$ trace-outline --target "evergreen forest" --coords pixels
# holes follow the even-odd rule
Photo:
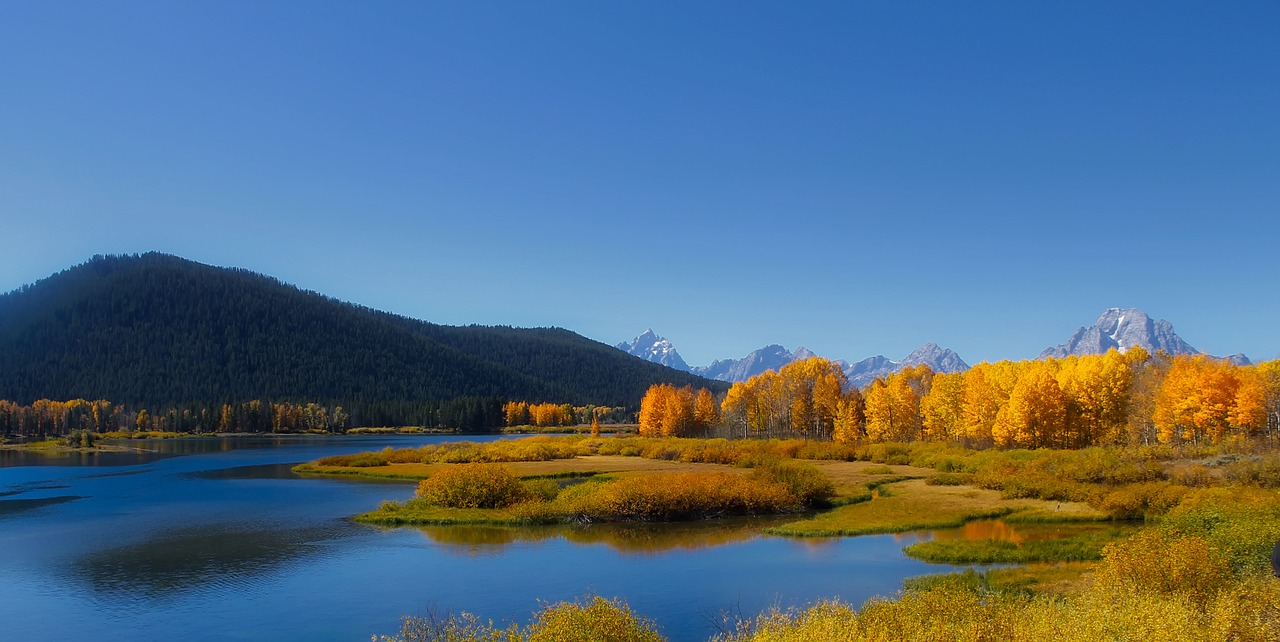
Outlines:
[[[284,403],[344,408],[351,425],[441,425],[466,428],[497,427],[503,423],[502,404],[512,400],[637,408],[644,393],[652,384],[697,385],[723,392],[728,386],[647,362],[564,329],[437,325],[340,301],[246,270],[215,267],[156,252],[140,255],[102,256],[0,296],[0,398],[26,407],[40,399],[110,400],[134,413],[143,408],[196,417],[256,401],[263,407]]]

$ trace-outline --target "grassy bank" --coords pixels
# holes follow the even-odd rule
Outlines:
[[[377,510],[355,517],[360,522],[389,525],[410,524],[527,524],[689,520],[738,515],[762,515],[798,512],[828,501],[835,489],[817,468],[796,462],[781,462],[755,468],[749,472],[714,465],[667,462],[650,462],[622,473],[583,472],[573,485],[556,481],[564,477],[561,463],[525,462],[523,472],[505,464],[441,465],[418,486],[417,497],[405,502],[384,502]]]
[[[944,486],[928,485],[924,479],[911,479],[876,487],[872,500],[838,507],[809,519],[771,528],[767,532],[778,535],[809,537],[851,536],[958,527],[969,521],[1009,516],[1015,513],[1029,513],[1043,518],[1052,517],[1061,521],[1106,519],[1105,515],[1085,504],[1052,502],[1041,500],[1003,498],[999,492],[964,486]]]

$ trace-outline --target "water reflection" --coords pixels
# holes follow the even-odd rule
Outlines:
[[[48,506],[55,505],[82,499],[82,496],[71,495],[36,499],[10,499],[0,500],[0,519],[4,519],[10,516]]]
[[[0,450],[0,468],[26,466],[123,466],[145,464],[167,455],[136,449],[104,451],[75,451],[37,450]]]
[[[1117,528],[1116,524],[1109,522],[1043,523],[1020,523],[1012,524],[1000,519],[974,521],[957,528],[931,531],[901,536],[919,538],[923,535],[926,539],[943,540],[981,540],[986,539],[1010,542],[1016,544],[1032,541],[1041,541],[1063,539],[1103,532]]]
[[[169,531],[137,544],[101,549],[76,559],[70,566],[70,573],[109,599],[160,599],[195,589],[227,590],[231,586],[253,586],[264,575],[299,558],[321,554],[330,548],[319,544],[354,533],[348,525],[298,528],[246,525]]]
[[[561,539],[577,544],[602,544],[620,553],[631,555],[656,555],[677,550],[697,550],[747,541],[761,536],[762,529],[796,519],[794,516],[732,518],[692,522],[666,523],[524,526],[465,525],[427,526],[416,527],[429,541],[449,546],[445,551],[469,557],[499,556],[511,545]]]
[[[235,467],[194,472],[184,475],[192,478],[216,480],[249,479],[297,479],[301,477],[290,470],[297,464],[289,463],[279,463],[277,464],[265,464]]]

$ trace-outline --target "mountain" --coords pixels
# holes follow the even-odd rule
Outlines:
[[[845,369],[851,385],[861,388],[871,383],[875,378],[898,372],[904,368],[927,364],[934,372],[947,373],[960,372],[969,369],[969,365],[963,361],[959,355],[952,350],[939,347],[936,343],[928,342],[899,361],[890,360],[882,356],[870,357],[854,364]]]
[[[1060,358],[1070,355],[1080,356],[1104,353],[1113,348],[1123,352],[1135,346],[1139,346],[1151,353],[1161,350],[1171,355],[1196,355],[1202,353],[1175,334],[1172,324],[1164,320],[1154,320],[1142,310],[1111,308],[1104,311],[1092,326],[1079,328],[1065,343],[1046,349],[1040,354],[1040,358],[1051,357]],[[1238,365],[1249,365],[1250,361],[1243,353],[1221,358]]]
[[[882,356],[874,356],[852,364],[839,360],[834,361],[848,376],[851,384],[858,387],[864,387],[877,377],[895,373],[908,366],[927,365],[936,372],[958,372],[970,368],[953,350],[941,348],[931,341],[897,362]],[[777,370],[789,363],[818,355],[801,346],[793,353],[778,345],[770,345],[755,351],[740,359],[717,360],[710,365],[691,368],[691,372],[706,377],[728,382],[740,382],[769,370]]]
[[[796,360],[796,356],[781,346],[774,344],[754,351],[740,359],[717,360],[707,366],[697,366],[690,369],[692,373],[708,378],[732,383],[745,381],[751,377],[769,370],[777,370],[783,366]]]
[[[652,329],[646,329],[642,334],[638,336],[629,343],[625,342],[617,344],[616,348],[634,356],[678,370],[689,372],[690,368],[676,350],[672,343],[664,337],[657,336]]]
[[[342,302],[246,270],[213,267],[165,254],[99,257],[0,297],[0,398],[26,403],[39,399],[102,398],[131,405],[210,404],[258,399],[339,403],[351,408],[392,408],[433,400],[479,397],[635,407],[651,383],[668,383],[726,389],[725,385],[626,356],[612,347],[559,328],[459,327],[438,325]]]

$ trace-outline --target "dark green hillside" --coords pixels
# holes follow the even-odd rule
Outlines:
[[[481,397],[636,406],[645,389],[654,382],[691,383],[722,389],[724,385],[652,364],[565,330],[439,326],[345,303],[244,270],[213,267],[152,252],[141,256],[100,257],[0,297],[0,397],[26,404],[37,398],[103,398],[132,405],[213,404],[254,399],[289,399],[388,407],[429,400]]]

